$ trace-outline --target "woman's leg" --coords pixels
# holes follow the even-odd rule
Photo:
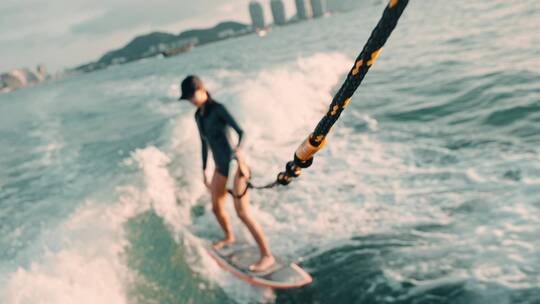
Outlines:
[[[260,225],[255,221],[249,210],[249,193],[245,193],[243,197],[234,199],[235,207],[237,213],[239,217],[249,230],[254,238],[261,252],[261,257],[258,262],[250,266],[250,271],[263,271],[274,263],[275,260],[269,248],[268,243]],[[236,173],[233,188],[235,194],[242,194],[247,185],[247,177],[243,176],[239,168]]]
[[[225,205],[227,196],[226,183],[227,185],[227,177],[223,176],[216,170],[214,173],[211,184],[211,189],[213,209],[214,214],[216,218],[223,230],[225,235],[224,239],[214,243],[214,248],[219,249],[235,241],[231,224],[230,219],[225,209]]]

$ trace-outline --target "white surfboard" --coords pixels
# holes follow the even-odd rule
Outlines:
[[[251,272],[248,267],[259,260],[260,255],[258,247],[242,243],[230,245],[220,250],[214,249],[210,243],[207,247],[208,252],[221,268],[231,273],[240,279],[250,284],[262,287],[281,289],[299,288],[312,282],[312,277],[304,270],[296,264],[291,262],[286,262],[276,256],[276,263],[268,269],[262,272]]]

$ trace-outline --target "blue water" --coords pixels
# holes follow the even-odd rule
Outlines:
[[[209,207],[209,197],[201,182],[199,140],[193,117],[194,110],[189,104],[177,102],[179,81],[190,72],[201,75],[214,95],[236,116],[247,132],[246,153],[257,183],[271,182],[301,141],[313,130],[385,7],[383,1],[365,1],[354,11],[273,30],[266,38],[249,36],[196,48],[193,52],[169,59],[156,58],[52,82],[0,96],[0,301],[9,303],[540,303],[540,38],[540,5],[536,0],[412,1],[384,50],[313,165],[291,187],[252,193],[253,212],[264,228],[275,254],[297,261],[315,277],[312,285],[293,291],[274,291],[251,287],[220,270],[203,250],[204,241],[222,236]],[[236,217],[233,223],[240,239],[252,240]]]

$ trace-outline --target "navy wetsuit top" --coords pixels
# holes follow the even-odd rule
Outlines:
[[[230,162],[233,157],[233,150],[230,143],[227,125],[231,127],[237,132],[239,139],[237,147],[240,147],[244,133],[238,124],[222,104],[215,101],[208,101],[203,108],[199,108],[195,114],[195,118],[200,134],[202,146],[202,154],[203,170],[205,170],[207,165],[208,145],[212,151],[216,169],[220,174],[226,177],[228,176]]]

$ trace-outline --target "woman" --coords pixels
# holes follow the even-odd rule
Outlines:
[[[238,162],[238,168],[235,174],[233,188],[234,205],[238,216],[250,231],[260,249],[260,257],[259,261],[250,266],[250,271],[257,272],[263,271],[274,264],[275,260],[269,249],[267,241],[262,230],[249,211],[249,198],[248,193],[243,193],[247,187],[248,171],[240,150],[244,133],[240,127],[222,104],[216,102],[205,88],[201,80],[196,76],[185,77],[181,84],[182,94],[180,99],[188,100],[198,108],[195,114],[195,118],[199,131],[202,144],[203,178],[203,182],[210,192],[212,197],[213,211],[225,235],[224,239],[214,243],[214,248],[220,249],[235,242],[230,220],[225,208],[227,192],[227,183],[230,163],[234,155]],[[215,164],[215,170],[210,184],[206,176],[208,146],[212,151]],[[232,127],[238,134],[239,141],[235,148],[232,148],[228,138],[228,126]]]

